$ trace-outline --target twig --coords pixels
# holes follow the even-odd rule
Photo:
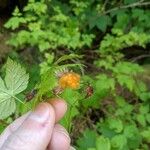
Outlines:
[[[103,5],[103,10],[105,10],[107,3],[108,5],[109,0],[105,0],[105,1]]]
[[[143,6],[150,5],[150,2],[144,2],[140,1],[140,2],[133,3],[128,5],[118,6],[120,7],[115,7],[111,9],[104,12],[105,15],[117,10],[121,9],[125,9],[139,6]]]
[[[131,62],[135,62],[141,59],[145,58],[150,57],[150,54],[145,55],[147,54],[145,54],[143,55],[138,56],[131,60]]]

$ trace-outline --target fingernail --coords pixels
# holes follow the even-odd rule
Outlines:
[[[29,117],[29,118],[37,121],[38,122],[43,123],[47,121],[49,117],[50,113],[50,111],[48,105],[49,104],[44,103],[40,103],[42,104],[39,104],[31,114]]]

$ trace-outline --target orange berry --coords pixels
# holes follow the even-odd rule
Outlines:
[[[80,83],[80,75],[76,73],[72,72],[70,72],[63,74],[59,79],[59,86],[64,89],[67,88],[77,89],[79,87]]]

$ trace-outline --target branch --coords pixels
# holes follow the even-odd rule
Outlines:
[[[131,62],[135,62],[141,59],[150,57],[150,55],[146,54],[148,55],[141,55],[134,58],[133,58]]]
[[[104,5],[103,3],[103,8],[104,10],[106,6],[109,1],[110,0],[105,0]]]
[[[115,7],[111,9],[104,12],[105,15],[117,10],[121,9],[125,9],[139,6],[144,6],[148,5],[146,6],[150,5],[150,2],[144,2],[140,1],[140,2],[133,3],[128,5],[118,6],[120,7]]]

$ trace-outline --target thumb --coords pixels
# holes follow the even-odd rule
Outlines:
[[[15,131],[12,135],[11,134],[3,145],[1,149],[2,150],[11,150],[9,149],[18,150],[45,150],[48,145],[50,141],[54,126],[55,120],[55,113],[53,107],[49,104],[45,103],[41,103],[35,110],[36,111],[32,112],[22,124],[19,128],[19,129]]]

